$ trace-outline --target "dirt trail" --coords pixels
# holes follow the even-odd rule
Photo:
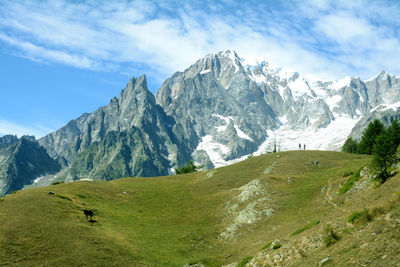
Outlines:
[[[332,201],[333,200],[333,196],[331,194],[332,185],[330,182],[326,191],[326,198],[327,202],[331,205],[336,209],[337,209],[337,204]]]
[[[335,194],[335,192],[332,193],[332,190],[333,184],[330,180],[329,183],[327,187],[326,194],[326,201],[336,209],[337,209],[343,212],[351,212],[348,209],[340,205],[338,205],[334,202],[336,198],[333,194]]]

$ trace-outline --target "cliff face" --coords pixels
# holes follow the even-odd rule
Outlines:
[[[72,120],[64,127],[40,139],[39,143],[54,157],[62,157],[66,159],[71,168],[67,173],[66,179],[79,179],[83,178],[98,179],[111,179],[129,176],[151,176],[168,175],[170,166],[190,159],[190,155],[183,143],[180,129],[173,117],[167,116],[161,107],[157,105],[154,97],[148,90],[145,75],[137,79],[131,79],[118,98],[113,98],[108,105],[100,108],[92,113],[84,114],[76,120]]]
[[[44,174],[55,173],[59,171],[61,167],[57,161],[49,156],[44,148],[41,147],[33,137],[23,137],[20,139],[13,139],[13,141],[7,145],[3,145],[0,150],[0,196],[22,188],[24,185],[32,183],[35,178]]]

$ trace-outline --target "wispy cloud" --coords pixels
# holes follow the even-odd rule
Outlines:
[[[153,73],[153,77],[158,76],[161,81],[177,70],[182,70],[199,58],[209,53],[233,48],[243,57],[265,59],[277,65],[285,66],[304,73],[311,73],[322,78],[339,78],[345,75],[359,75],[363,78],[368,78],[383,69],[396,74],[400,74],[400,31],[400,3],[385,1],[269,1],[265,2],[253,1],[240,2],[230,1],[188,1],[184,2],[166,1],[113,1],[100,4],[96,1],[73,2],[62,0],[56,1],[1,1],[0,6],[0,41],[10,49],[12,53],[35,60],[47,62],[56,62],[80,68],[99,70],[122,70],[122,65],[132,69],[139,65]]]
[[[34,125],[36,126],[30,126],[17,124],[3,119],[0,119],[0,136],[9,134],[16,135],[20,137],[23,135],[33,135],[37,138],[43,137],[45,135],[54,130],[55,129],[50,129],[46,127],[42,126]]]

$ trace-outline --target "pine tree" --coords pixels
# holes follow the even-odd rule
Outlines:
[[[350,137],[345,141],[345,142],[342,148],[342,152],[351,153],[357,153],[358,148],[358,144],[357,141],[356,141]]]
[[[389,135],[394,146],[393,150],[394,149],[395,151],[400,144],[400,124],[396,118],[388,128]]]
[[[389,176],[389,169],[396,159],[396,147],[394,150],[393,147],[395,147],[388,131],[384,129],[381,133],[376,139],[376,141],[373,147],[373,153],[372,164],[375,169],[378,173],[378,175],[384,183]]]
[[[378,120],[377,120],[370,123],[369,124],[364,132],[360,142],[358,146],[358,150],[357,152],[361,154],[367,154],[371,155],[373,151],[373,147],[375,143],[377,138],[385,128],[383,124]]]
[[[196,166],[193,162],[194,161],[190,161],[184,166],[179,167],[181,168],[175,168],[175,173],[178,174],[190,173],[197,172],[197,171],[199,167],[200,166]]]

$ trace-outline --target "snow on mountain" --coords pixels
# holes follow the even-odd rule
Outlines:
[[[298,144],[301,144],[301,149],[303,149],[303,145],[306,144],[306,149],[315,150],[340,150],[345,140],[361,117],[354,119],[344,116],[339,115],[334,121],[324,128],[316,129],[312,127],[308,127],[300,130],[291,128],[287,125],[284,125],[275,130],[271,130],[267,131],[268,135],[272,138],[270,146],[270,152],[271,150],[272,144],[275,140],[281,151],[292,150],[298,149]]]
[[[201,70],[200,74],[205,74],[211,72],[211,70],[209,69],[207,69],[202,71]]]
[[[333,83],[329,85],[328,88],[334,90],[338,90],[342,88],[350,85],[351,79],[350,77],[346,77],[342,79],[337,81],[331,82]]]
[[[385,111],[390,110],[397,111],[400,107],[400,101],[392,104],[381,104],[370,110],[370,112],[373,112],[378,110],[381,111]]]
[[[354,127],[365,115],[374,110],[397,109],[400,105],[399,89],[400,83],[399,79],[384,72],[369,80],[364,82],[357,78],[348,77],[338,80],[322,80],[309,74],[303,75],[289,69],[276,66],[267,61],[241,58],[232,50],[211,54],[199,60],[183,72],[177,73],[165,82],[156,95],[157,101],[166,110],[167,114],[178,118],[179,122],[188,127],[192,125],[194,129],[186,131],[199,140],[193,143],[192,156],[197,162],[211,166],[222,166],[244,158],[251,153],[261,153],[271,150],[276,135],[281,150],[298,149],[298,143],[305,144],[307,149],[320,149],[339,150]]]

